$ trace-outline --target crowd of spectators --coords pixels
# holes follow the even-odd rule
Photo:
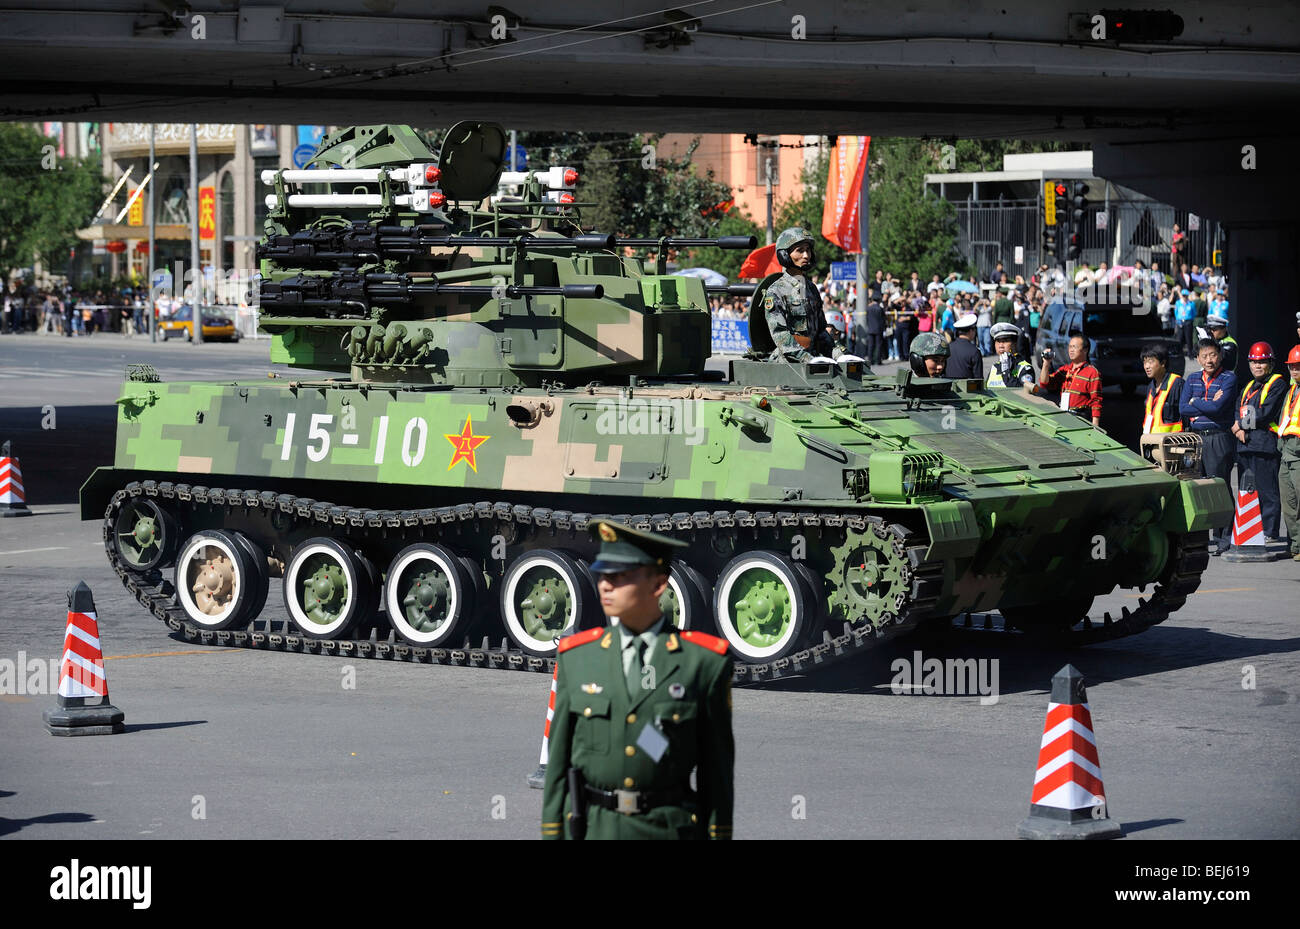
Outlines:
[[[985,278],[952,272],[945,279],[936,274],[924,282],[915,270],[904,278],[879,269],[868,283],[867,313],[858,314],[856,282],[817,282],[823,293],[828,318],[843,323],[849,347],[872,363],[906,360],[912,340],[921,332],[938,331],[950,342],[955,337],[954,322],[969,313],[976,317],[977,345],[985,357],[994,354],[990,331],[995,324],[1006,321],[1020,327],[1030,345],[1052,296],[1068,285],[1063,273],[1041,265],[1031,276],[1011,275],[1000,264]],[[1205,328],[1208,316],[1228,317],[1227,282],[1219,270],[1182,263],[1174,274],[1166,276],[1156,263],[1149,268],[1140,259],[1131,266],[1111,266],[1103,261],[1096,269],[1080,268],[1070,286],[1083,289],[1090,287],[1142,288],[1154,304],[1165,332],[1182,336],[1190,358],[1195,356],[1197,331]],[[710,310],[718,319],[747,320],[750,304],[744,297],[711,297]],[[866,345],[881,345],[879,357],[872,357]]]
[[[34,333],[79,336],[109,332],[129,337],[137,334],[148,334],[148,301],[145,289],[126,286],[77,289],[61,285],[44,288],[11,284],[3,298],[3,310],[0,316],[0,334]],[[166,318],[183,304],[163,294],[155,303],[156,318]]]

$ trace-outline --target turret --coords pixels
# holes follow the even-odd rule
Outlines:
[[[583,231],[573,189],[579,178],[572,167],[504,174],[505,132],[493,123],[463,122],[451,127],[436,157],[409,126],[353,126],[330,135],[306,169],[262,172],[270,188],[265,240],[259,244],[261,327],[273,337],[272,361],[348,373],[356,381],[493,386],[585,383],[636,376],[701,375],[709,351],[711,326],[707,292],[749,293],[753,287],[707,288],[697,279],[666,274],[668,249],[707,245],[751,249],[753,237],[629,239]],[[658,251],[656,274],[645,274],[626,249],[647,246]]]

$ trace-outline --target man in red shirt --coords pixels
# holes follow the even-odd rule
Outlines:
[[[1088,362],[1088,348],[1086,339],[1080,334],[1075,334],[1069,339],[1068,348],[1070,364],[1061,366],[1054,372],[1049,372],[1050,357],[1043,356],[1039,380],[1040,387],[1061,393],[1060,407],[1085,419],[1091,418],[1093,427],[1099,427],[1102,401],[1101,392],[1102,386],[1099,371]]]

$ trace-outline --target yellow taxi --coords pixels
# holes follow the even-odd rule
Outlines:
[[[185,305],[176,310],[172,315],[159,319],[158,331],[163,341],[167,341],[172,337],[185,337],[187,341],[193,341],[193,315],[191,306]],[[209,309],[203,313],[202,332],[203,341],[222,340],[239,341],[240,336],[231,318],[216,313]]]

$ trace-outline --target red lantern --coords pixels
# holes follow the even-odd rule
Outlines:
[[[137,253],[146,254],[149,252],[149,245],[148,241],[142,240],[136,243],[135,250]]]
[[[113,253],[124,253],[127,249],[126,241],[121,240],[113,240],[106,243],[106,251]]]

